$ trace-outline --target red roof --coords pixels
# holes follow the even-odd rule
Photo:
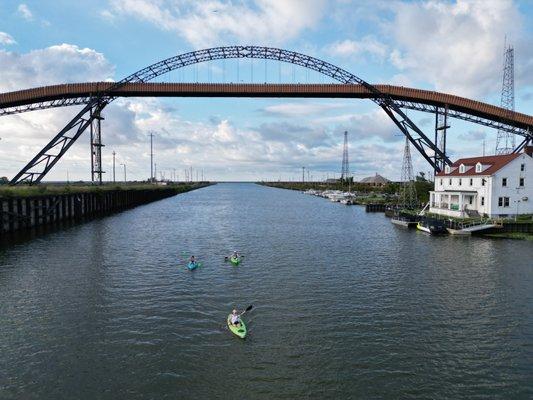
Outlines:
[[[506,165],[513,160],[521,155],[521,153],[513,153],[513,154],[486,156],[460,159],[454,162],[451,167],[453,170],[447,174],[444,170],[438,173],[437,176],[472,176],[470,175],[478,176],[491,175]],[[483,171],[476,174],[475,166],[479,161],[484,167]],[[467,167],[473,167],[468,169],[463,173],[459,173],[459,167],[462,163]]]

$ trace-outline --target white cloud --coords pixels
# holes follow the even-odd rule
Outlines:
[[[16,44],[16,42],[12,36],[5,32],[0,32],[0,45],[11,45]]]
[[[21,17],[28,21],[32,21],[33,19],[34,18],[32,13],[26,4],[23,3],[18,6],[18,12]]]
[[[414,80],[433,83],[437,90],[465,96],[480,97],[494,91],[500,85],[503,45],[505,34],[512,39],[518,37],[523,21],[514,3],[510,0],[486,1],[465,0],[447,1],[433,0],[422,2],[397,2],[392,5],[395,15],[388,25],[387,29],[396,47],[390,54],[391,63]]]
[[[67,44],[61,44],[42,49],[35,50],[25,53],[8,52],[0,49],[0,65],[2,65],[2,74],[0,78],[0,91],[12,91],[27,88],[61,83],[110,80],[114,73],[114,68],[101,53],[89,48],[81,48],[75,45]]]
[[[345,107],[347,106],[344,104],[312,103],[282,103],[265,107],[263,111],[269,114],[288,117],[296,117],[320,114],[329,111],[334,110]]]
[[[365,54],[368,54],[380,60],[385,58],[387,54],[387,46],[372,36],[365,36],[360,41],[356,41],[348,39],[341,41],[334,42],[326,48],[326,51],[333,56],[348,57],[359,57]]]
[[[235,3],[224,1],[216,1],[201,2],[193,0],[160,0],[156,2],[147,0],[110,0],[111,6],[111,11],[107,10],[103,16],[108,19],[113,12],[118,15],[131,16],[150,22],[162,29],[176,32],[196,48],[218,45],[232,41],[240,43],[257,43],[275,45],[286,42],[296,37],[303,31],[314,27],[321,17],[325,4],[325,0],[256,0],[252,3],[243,2]]]
[[[100,10],[100,15],[103,19],[109,21],[107,22],[112,22],[115,20],[115,16],[111,11],[107,10],[102,10],[101,12]]]

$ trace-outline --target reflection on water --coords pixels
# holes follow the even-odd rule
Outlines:
[[[382,214],[366,214],[361,207],[347,207],[295,192],[244,184],[219,184],[25,241],[0,249],[0,385],[3,398],[80,398],[84,399],[145,398],[226,398],[235,396],[248,399],[341,398],[530,398],[533,394],[532,382],[533,310],[533,246],[527,242],[473,238],[435,237],[394,227]],[[243,308],[252,303],[255,309],[245,316],[250,336],[243,342],[228,333],[224,318],[233,307]],[[243,251],[244,264],[234,268],[223,260],[233,250]],[[193,253],[205,264],[194,272],[187,271],[183,261]]]

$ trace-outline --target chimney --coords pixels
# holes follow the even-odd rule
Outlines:
[[[525,146],[524,149],[524,153],[530,156],[531,157],[533,157],[533,146],[529,145],[530,146]]]

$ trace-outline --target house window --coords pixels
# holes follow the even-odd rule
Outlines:
[[[451,170],[450,166],[446,166],[445,169],[445,173],[448,174],[449,174]]]
[[[481,206],[484,206],[485,201],[484,197],[481,197]]]
[[[520,178],[519,179],[519,186],[522,187],[524,186],[524,178],[522,177]]]
[[[485,186],[486,181],[483,177],[481,181],[482,186]]]
[[[463,185],[462,184],[462,178],[459,178],[459,186]]]
[[[466,169],[465,165],[463,164],[461,164],[459,169],[460,171],[460,173],[464,173]]]
[[[440,186],[444,185],[443,184],[443,179],[440,179]]]
[[[449,185],[452,185],[452,178],[450,178],[449,181]]]
[[[506,187],[507,185],[507,178],[502,178],[502,187]]]
[[[501,207],[503,206],[503,197],[499,197],[498,200],[498,206]]]
[[[471,187],[473,184],[473,178],[470,178],[469,183]]]
[[[509,207],[510,200],[509,197],[505,197],[503,198],[504,200],[504,207]]]
[[[473,196],[469,196],[468,201],[469,201],[469,205],[472,205],[473,201]]]
[[[525,165],[526,164],[522,163],[520,169],[520,171],[523,171],[521,172],[525,171]]]
[[[479,162],[477,165],[476,163],[476,173],[482,172],[482,166]]]

